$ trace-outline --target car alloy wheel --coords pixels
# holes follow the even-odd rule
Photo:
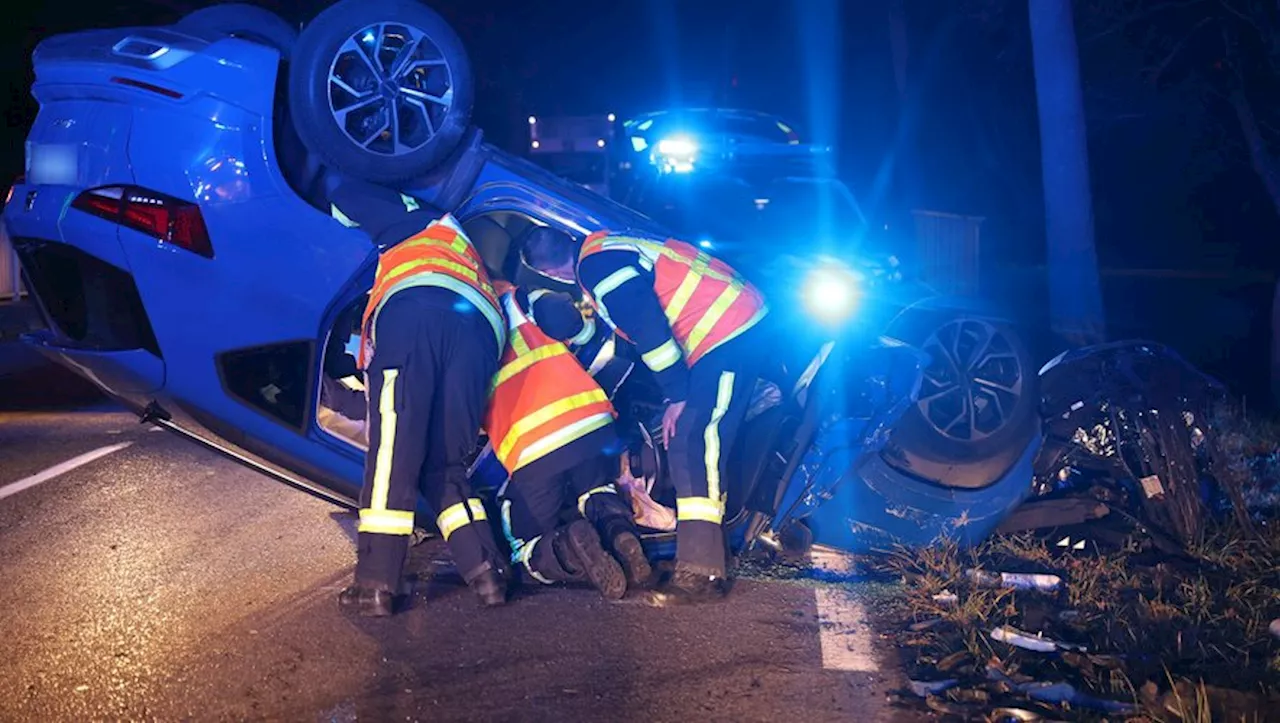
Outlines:
[[[923,418],[940,436],[962,442],[973,442],[993,436],[1007,424],[1023,393],[1024,369],[1012,342],[998,327],[982,319],[965,318],[953,320],[932,332],[921,346],[932,358],[926,371],[917,405]]]
[[[329,107],[338,126],[352,142],[370,152],[391,157],[403,156],[422,148],[439,132],[446,114],[454,103],[453,70],[444,53],[419,29],[403,23],[377,23],[366,27],[349,37],[340,47],[331,64],[328,79]]]

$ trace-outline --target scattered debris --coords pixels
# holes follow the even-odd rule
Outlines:
[[[937,603],[948,606],[957,604],[959,599],[956,594],[948,590],[943,590],[943,591],[932,596],[932,600]]]
[[[1006,572],[994,573],[976,569],[967,569],[966,576],[980,586],[987,587],[1004,587],[1017,589],[1051,591],[1057,589],[1063,581],[1057,575],[1025,573],[1014,573]]]
[[[938,681],[919,681],[913,680],[909,681],[912,693],[921,698],[926,698],[932,695],[938,695],[944,692],[958,684],[958,680],[954,679],[947,679]]]
[[[1041,634],[1032,635],[1007,625],[992,630],[990,634],[993,639],[1021,648],[1038,652],[1052,652],[1064,650],[1084,652],[1088,649],[1084,647],[1046,638]]]

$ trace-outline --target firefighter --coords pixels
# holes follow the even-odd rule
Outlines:
[[[369,403],[369,442],[359,512],[358,555],[354,583],[339,595],[340,608],[365,616],[390,616],[399,594],[402,571],[414,525],[415,502],[421,492],[464,580],[488,607],[505,603],[509,569],[497,545],[484,505],[470,490],[464,461],[479,439],[488,389],[506,340],[506,325],[499,302],[478,255],[458,223],[449,214],[428,223],[430,216],[400,208],[393,223],[361,221],[379,243],[405,238],[381,253],[373,286],[362,320],[358,367],[365,371]],[[371,205],[363,194],[354,205]],[[344,218],[361,216],[344,208]]]
[[[613,482],[617,475],[619,443],[614,428],[615,413],[608,396],[557,335],[574,344],[585,342],[593,335],[569,296],[540,290],[529,293],[499,281],[504,287],[500,298],[508,321],[507,346],[493,384],[485,427],[496,457],[511,476],[499,494],[503,529],[512,548],[512,563],[522,566],[530,577],[545,584],[560,582],[589,582],[608,599],[622,598],[628,586],[645,586],[652,573],[632,520],[630,507],[619,496]],[[572,509],[573,519],[561,525],[562,511]],[[545,319],[550,332],[542,328],[539,319]]]
[[[677,495],[677,551],[675,572],[655,600],[659,605],[693,603],[719,599],[727,593],[724,527],[726,460],[748,407],[758,373],[759,354],[764,345],[753,332],[768,312],[763,296],[730,267],[682,241],[632,237],[601,232],[588,236],[576,254],[572,238],[549,231],[530,237],[524,250],[529,264],[550,277],[562,280],[576,279],[597,315],[633,344],[665,395],[662,434]]]

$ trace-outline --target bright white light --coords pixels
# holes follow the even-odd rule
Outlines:
[[[540,142],[537,140],[535,140],[531,142],[531,147],[534,149],[538,149],[540,146]]]
[[[601,148],[605,147],[606,143],[604,139],[599,139],[597,142],[597,146]]]
[[[528,119],[528,124],[532,125],[536,124],[537,120],[536,117],[531,115]]]
[[[636,136],[632,136],[630,139],[634,152],[643,152],[648,146],[647,140],[642,137]]]
[[[829,263],[811,271],[806,278],[802,288],[803,299],[805,306],[811,315],[821,322],[832,325],[843,323],[855,311],[861,296],[858,280],[850,270],[837,263]]]
[[[697,152],[697,145],[690,139],[682,137],[674,137],[660,140],[657,146],[657,152],[664,155],[679,156],[690,156]]]
[[[607,117],[607,121],[611,123],[615,122],[616,120],[616,115],[612,113],[609,113]]]
[[[699,241],[699,247],[706,249],[711,249],[713,246],[711,239],[703,239]]]

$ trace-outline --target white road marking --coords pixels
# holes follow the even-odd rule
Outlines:
[[[874,633],[864,608],[853,592],[839,587],[815,587],[814,592],[819,625],[819,634],[824,668],[852,672],[877,672],[879,668],[872,646]],[[849,574],[852,570],[852,558],[842,553],[815,546],[810,556],[813,567],[838,574]]]
[[[28,477],[0,488],[0,499],[13,495],[42,483],[74,469],[130,446],[133,442],[124,442],[96,449],[68,460]]]

